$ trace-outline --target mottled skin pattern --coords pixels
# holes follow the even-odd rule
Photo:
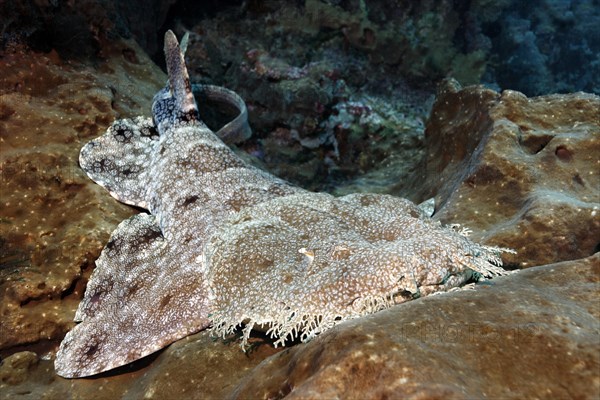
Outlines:
[[[408,200],[373,194],[359,194],[340,197],[307,192],[243,162],[200,120],[182,53],[173,32],[165,34],[165,51],[170,83],[154,97],[153,117],[116,121],[106,134],[83,146],[79,162],[88,175],[120,201],[147,209],[150,214],[139,214],[119,224],[99,258],[74,320],[81,322],[63,339],[55,363],[57,374],[66,377],[88,376],[120,366],[153,352],[178,339],[213,325],[215,333],[225,335],[245,323],[243,344],[253,328],[267,328],[278,344],[299,335],[304,341],[346,319],[358,317],[404,301],[462,285],[470,278],[489,277],[503,273],[496,249],[475,244],[455,230],[441,226]],[[240,99],[226,90],[205,86],[205,94],[231,103],[240,110],[240,117],[217,134],[236,138],[240,131],[247,132],[245,107]]]

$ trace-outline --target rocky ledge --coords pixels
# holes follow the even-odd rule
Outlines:
[[[266,338],[254,337],[251,351],[243,354],[235,337],[228,341],[211,338],[208,331],[188,337],[151,356],[113,372],[90,379],[66,380],[55,375],[51,362],[58,343],[72,324],[71,319],[98,254],[116,225],[136,211],[113,200],[77,168],[77,154],[83,143],[101,134],[115,118],[147,114],[152,95],[164,84],[165,76],[133,42],[119,41],[104,49],[99,66],[64,61],[55,53],[14,52],[1,59],[0,126],[2,194],[0,292],[0,393],[6,398],[181,398],[321,398],[451,398],[482,397],[597,398],[600,394],[600,295],[600,180],[600,97],[582,93],[528,98],[512,90],[499,93],[477,86],[462,88],[448,81],[439,92],[426,128],[425,155],[413,180],[402,184],[417,198],[435,197],[437,218],[448,223],[461,223],[471,228],[477,241],[514,248],[518,251],[504,260],[519,272],[471,289],[421,299],[339,325],[311,342],[275,350]]]

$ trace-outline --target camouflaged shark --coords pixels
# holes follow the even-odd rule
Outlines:
[[[219,137],[247,137],[247,113],[244,103],[236,94],[225,89],[205,86],[195,88],[208,96],[237,106],[240,116],[215,134],[202,122],[189,80],[182,49],[171,30],[164,37],[169,84],[154,96],[151,118],[117,120],[104,135],[83,146],[79,160],[82,169],[119,201],[149,210],[123,221],[112,234],[98,260],[74,319],[79,323],[64,337],[55,359],[56,372],[63,377],[89,376],[123,365],[154,352],[183,337],[212,326],[214,334],[226,335],[243,325],[242,345],[246,343],[252,329],[265,328],[278,346],[295,337],[305,341],[347,319],[356,318],[408,300],[459,287],[469,280],[504,274],[498,249],[473,243],[464,233],[441,225],[408,200],[380,194],[355,194],[339,197],[306,191],[242,161]]]

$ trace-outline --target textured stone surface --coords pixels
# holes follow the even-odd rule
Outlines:
[[[521,268],[588,256],[600,249],[600,167],[598,159],[600,152],[600,97],[583,93],[528,98],[518,92],[505,91],[500,94],[491,90],[474,86],[462,89],[454,82],[448,80],[441,89],[426,128],[426,165],[418,184],[422,200],[436,196],[436,217],[446,223],[460,223],[472,229],[476,240],[517,250],[517,254],[507,257],[508,262],[516,264]]]
[[[107,44],[119,38],[135,38],[144,50],[154,52],[162,41],[156,31],[166,18],[168,9],[176,0],[158,0],[150,2],[139,0],[126,1],[104,0],[56,1],[1,1],[0,6],[0,25],[2,29],[0,36],[0,51],[13,46],[25,44],[39,51],[56,50],[64,58],[85,59],[92,58],[104,49]]]
[[[76,157],[83,143],[103,132],[116,117],[132,116],[147,112],[146,106],[157,88],[164,85],[164,75],[132,44],[122,47],[97,40],[87,32],[73,39],[74,31],[63,31],[60,37],[48,38],[47,50],[56,47],[62,51],[74,49],[88,55],[97,50],[98,42],[103,46],[94,66],[65,62],[54,53],[25,55],[5,52],[0,60],[0,159],[2,171],[0,190],[0,255],[0,336],[3,361],[0,370],[0,397],[64,399],[70,396],[82,398],[140,398],[151,386],[156,398],[165,398],[178,390],[189,394],[190,398],[223,398],[252,367],[270,354],[268,343],[246,356],[236,344],[227,345],[221,341],[210,339],[206,333],[177,342],[155,358],[146,359],[129,369],[95,379],[70,381],[56,377],[52,367],[52,346],[71,325],[71,320],[93,263],[117,223],[132,213],[130,209],[113,200],[86,178],[77,166]],[[449,132],[457,136],[455,146],[453,140],[445,141],[430,159],[440,163],[439,170],[430,171],[427,177],[451,181],[465,194],[476,193],[461,180],[452,178],[461,174],[460,167],[476,161],[485,151],[478,147],[477,130],[495,125],[495,117],[506,111],[513,116],[497,126],[511,127],[513,123],[526,128],[516,136],[525,139],[522,151],[515,151],[501,160],[488,155],[492,161],[510,165],[513,159],[523,163],[511,169],[520,178],[503,180],[512,188],[509,195],[501,196],[500,184],[485,185],[476,179],[476,187],[487,189],[476,194],[476,206],[459,202],[457,218],[451,216],[452,207],[437,209],[447,222],[459,222],[475,229],[474,236],[494,243],[514,245],[524,257],[513,261],[523,266],[556,261],[551,258],[586,256],[594,246],[587,241],[598,237],[595,218],[580,218],[579,207],[587,212],[589,203],[599,203],[592,178],[598,169],[597,157],[583,162],[581,156],[593,154],[597,141],[597,98],[582,94],[527,99],[510,92],[500,95],[470,88],[464,91],[450,90],[445,94],[448,107],[436,127],[442,133],[427,133],[441,137]],[[580,273],[562,277],[569,292],[557,297],[554,283],[548,297],[534,297],[525,287],[512,291],[505,287],[509,298],[499,298],[493,309],[506,310],[512,304],[514,309],[511,315],[530,315],[528,309],[540,312],[544,332],[574,331],[570,327],[580,326],[581,335],[539,336],[546,346],[536,345],[535,350],[548,355],[547,364],[548,368],[542,369],[521,354],[528,346],[520,347],[511,354],[521,368],[515,368],[510,362],[478,379],[479,364],[472,368],[476,355],[471,355],[470,372],[462,380],[477,379],[475,383],[483,387],[482,381],[505,376],[511,377],[520,372],[524,376],[516,388],[507,379],[506,388],[518,394],[537,382],[548,382],[552,376],[555,382],[565,383],[567,378],[573,378],[562,392],[544,392],[542,387],[529,397],[597,397],[598,353],[593,340],[598,340],[597,297],[591,304],[580,296],[598,291],[596,283],[592,290],[579,281]],[[359,64],[342,64],[348,84],[360,87],[369,73],[377,79],[374,91],[402,96],[407,92],[383,79],[388,74],[373,72]],[[360,35],[349,37],[349,46],[344,47],[344,33],[325,28],[318,37],[336,46],[341,43],[343,52],[332,55],[338,60],[341,53],[351,55],[346,59],[356,61],[356,44],[360,44]],[[270,10],[259,12],[251,8],[250,13],[234,21],[238,24],[256,12],[267,22],[265,36],[273,39],[268,48],[288,37],[299,43],[299,34],[292,35],[281,29],[279,22],[268,22]],[[492,25],[509,2],[490,2],[483,0],[471,3],[483,10],[480,17]],[[221,84],[238,75],[226,73],[232,58],[212,58],[208,67],[199,66],[199,74],[206,73],[201,68],[214,69],[213,77],[222,76]],[[551,188],[551,196],[544,197],[542,191],[524,201],[529,192],[519,189],[524,170],[531,174],[524,182],[536,181],[538,186]],[[572,204],[572,196],[579,200],[582,207],[560,206],[560,210],[568,210],[574,215],[565,217],[548,206],[547,199],[561,199],[560,188],[568,194],[561,198]],[[273,382],[269,388],[287,394],[292,387],[277,386],[288,370],[298,366],[292,363],[273,373]],[[363,150],[368,145],[382,146],[380,135],[358,139],[351,149]],[[574,151],[560,149],[552,142],[559,132],[568,143],[576,139],[578,144]],[[25,18],[4,26],[28,29],[41,20],[29,18],[26,10]],[[448,397],[463,390],[454,386],[422,389]],[[454,309],[449,326],[473,306],[464,300]],[[452,369],[460,369],[460,364],[439,362],[438,373],[452,374]],[[243,30],[225,30],[224,40],[240,41]],[[567,172],[547,174],[535,165],[566,167]],[[512,347],[491,347],[489,343],[481,346],[488,357]],[[557,281],[557,278],[540,278],[535,287],[538,294],[544,290],[547,281]],[[245,55],[233,47],[224,47],[219,50],[243,59]],[[595,317],[568,318],[563,315],[578,315],[585,306]],[[511,148],[500,141],[492,147],[500,155]],[[7,359],[3,356],[22,348],[32,350],[39,354],[17,353]],[[332,81],[340,71],[333,69],[318,70],[321,78],[331,71]],[[287,65],[298,67],[308,64],[308,59],[292,60]],[[457,347],[450,353],[461,355],[474,349]],[[288,131],[278,131],[290,142],[299,143]],[[591,41],[592,37],[569,30],[580,40]],[[280,46],[293,53],[299,50],[283,41]],[[451,197],[449,191],[436,197],[444,201]],[[382,160],[386,154],[368,158],[368,162]],[[441,313],[437,307],[425,311],[435,316]],[[411,368],[412,376],[430,377]],[[9,5],[29,6],[19,2],[4,2],[2,6]],[[411,346],[404,354],[418,352],[420,348]],[[365,363],[366,371],[375,375],[371,364]],[[386,365],[379,372],[386,375],[392,365]],[[39,2],[67,6],[70,2]],[[579,173],[580,180],[572,173],[575,169],[589,173]],[[422,321],[423,332],[429,337],[427,325]],[[524,250],[520,245],[536,237]],[[500,232],[508,232],[511,239],[504,239]],[[527,83],[538,84],[520,73]],[[495,362],[486,357],[484,367]],[[518,28],[509,34],[519,38]],[[581,47],[570,47],[572,51],[586,50]],[[517,219],[528,210],[533,210],[522,219]],[[2,16],[13,18],[13,14],[2,12]],[[354,121],[359,121],[364,114],[355,115]],[[558,343],[569,343],[567,351]],[[471,134],[473,139],[466,138],[460,132]],[[440,354],[427,353],[426,359]],[[250,384],[248,379],[238,393]],[[335,370],[334,364],[322,369]],[[586,392],[577,392],[581,388],[591,388]],[[575,135],[571,139],[567,134],[572,130]],[[504,95],[504,107],[498,103]],[[358,332],[373,328],[370,324]],[[381,333],[372,333],[379,341]],[[44,33],[37,24],[33,29]],[[492,139],[482,130],[480,135]],[[288,59],[277,54],[270,54],[278,58]],[[344,120],[333,118],[334,124]],[[273,147],[281,144],[273,139]],[[386,174],[386,182],[394,176]],[[559,243],[568,240],[568,247]],[[340,360],[339,369],[346,367]],[[492,327],[487,336],[495,333]],[[583,7],[589,2],[578,2]],[[254,35],[259,31],[248,29]],[[320,115],[318,106],[314,115]],[[352,6],[350,2],[337,2]],[[49,336],[53,342],[45,343]],[[588,69],[591,65],[581,62]]]
[[[244,379],[232,394],[233,398],[285,398],[292,399],[341,398],[379,399],[384,398],[412,399],[433,398],[572,398],[593,399],[600,395],[600,342],[598,334],[600,319],[600,254],[586,259],[539,267],[498,279],[488,286],[478,286],[475,290],[443,294],[407,303],[358,320],[345,322],[305,345],[296,346],[265,360]]]
[[[256,4],[250,4],[244,18],[239,10],[230,9],[196,24],[192,27],[187,59],[192,80],[218,84],[234,89],[246,100],[254,136],[240,147],[257,157],[274,174],[308,189],[332,191],[366,173],[372,172],[368,179],[350,183],[354,188],[342,188],[338,193],[347,193],[356,189],[384,192],[395,178],[396,182],[403,181],[422,154],[423,123],[433,91],[418,89],[401,76],[400,68],[385,66],[371,58],[369,48],[357,48],[346,39],[343,26],[347,21],[356,19],[348,9],[338,16],[334,24],[318,15],[321,8],[327,8],[328,15],[334,17],[337,8],[318,1],[308,1],[304,6],[288,3],[266,10],[255,10]],[[398,46],[406,50],[407,42]],[[385,168],[385,173],[376,173]]]
[[[0,159],[2,212],[0,222],[0,350],[20,345],[61,339],[72,324],[73,314],[94,261],[117,223],[132,214],[132,210],[106,196],[101,189],[86,177],[77,164],[78,151],[84,143],[97,136],[118,116],[131,116],[144,112],[157,88],[164,84],[165,76],[133,42],[117,42],[105,49],[107,57],[96,70],[77,63],[67,64],[55,53],[46,54],[13,52],[0,59],[1,82],[0,87]]]
[[[263,360],[282,349],[274,349],[272,345],[258,339],[252,339],[250,351],[246,353],[242,352],[236,340],[231,341],[215,340],[205,331],[178,341],[163,351],[108,374],[103,374],[90,379],[67,380],[56,375],[53,366],[53,360],[41,359],[33,352],[21,352],[4,359],[0,367],[0,397],[4,398],[61,400],[65,398],[111,400],[120,398],[129,400],[140,399],[224,399],[234,389],[238,382]]]
[[[67,334],[57,353],[55,367],[60,376],[72,378],[97,374],[126,364],[150,354],[186,336],[211,326],[218,336],[234,333],[245,322],[243,345],[254,327],[266,327],[276,346],[298,337],[303,342],[343,321],[366,315],[405,301],[463,286],[468,282],[505,274],[500,257],[503,250],[474,243],[461,231],[441,225],[408,200],[387,195],[355,194],[339,197],[306,191],[243,162],[201,122],[191,88],[184,58],[173,31],[165,33],[165,54],[169,74],[168,85],[154,96],[151,118],[119,119],[103,135],[87,143],[80,152],[79,163],[88,176],[119,201],[149,210],[123,221],[115,230],[99,258],[74,319],[80,323]]]
[[[472,5],[471,15],[475,18],[474,25],[481,23],[482,30],[489,36],[488,40],[491,45],[491,52],[499,62],[488,64],[488,73],[490,78],[495,79],[500,87],[518,90],[530,95],[538,95],[547,93],[584,91],[600,94],[600,32],[596,28],[600,23],[600,9],[596,0],[569,1],[553,0],[535,0],[527,2],[477,0]],[[503,7],[507,7],[504,11],[493,16],[494,12]],[[486,19],[486,14],[493,15]]]
[[[235,341],[229,343],[211,338],[205,331],[177,342],[159,354],[108,374],[92,379],[65,380],[55,375],[51,360],[40,359],[32,353],[18,353],[4,360],[0,368],[0,392],[11,398],[34,399],[95,398],[99,399],[176,398],[202,399],[245,398],[353,398],[370,399],[387,398],[410,399],[435,398],[567,398],[594,399],[600,395],[600,344],[598,333],[600,325],[600,254],[586,259],[533,268],[496,280],[494,284],[477,286],[475,290],[454,292],[413,301],[364,318],[344,322],[310,342],[279,351],[255,338],[251,352],[243,353]]]
[[[244,145],[245,150],[259,157],[269,170],[286,179],[312,190],[348,192],[356,189],[410,195],[403,185],[422,152],[422,127],[416,124],[425,115],[418,107],[427,108],[422,93],[432,94],[430,89],[441,77],[452,76],[464,84],[484,82],[493,88],[516,89],[532,94],[583,90],[599,94],[600,38],[596,28],[600,17],[599,7],[593,5],[595,0],[570,1],[538,0],[522,2],[512,0],[492,1],[395,1],[393,8],[388,1],[341,1],[308,0],[295,2],[247,2],[241,7],[231,7],[206,16],[202,5],[178,4],[180,12],[186,10],[186,27],[193,31],[190,53],[194,77],[234,89],[248,101],[255,138]],[[354,118],[344,119],[344,109],[352,108]],[[380,100],[391,107],[381,107]]]

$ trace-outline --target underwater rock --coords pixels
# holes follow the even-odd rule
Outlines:
[[[131,370],[122,370],[115,376],[103,376],[93,380],[66,381],[56,376],[48,352],[72,325],[71,319],[89,275],[102,246],[118,222],[134,212],[108,197],[83,174],[75,162],[81,145],[104,130],[114,118],[143,114],[157,87],[163,86],[165,77],[135,44],[118,42],[101,51],[107,59],[94,67],[64,62],[53,52],[46,54],[5,54],[0,60],[0,167],[1,171],[0,266],[0,348],[3,360],[0,369],[0,394],[7,397],[62,399],[70,397],[89,398],[140,398],[142,393],[148,397],[164,398],[174,392],[176,386],[191,398],[224,398],[222,387],[231,388],[264,357],[269,355],[269,344],[246,356],[235,343],[225,345],[222,341],[211,339],[207,332],[192,336],[172,345],[155,358],[144,359]],[[598,237],[593,206],[586,219],[572,202],[555,209],[547,200],[565,200],[559,190],[535,193],[528,201],[516,196],[499,197],[501,192],[491,185],[486,192],[478,192],[476,206],[458,208],[461,213],[454,219],[451,208],[437,210],[449,222],[460,222],[474,229],[474,239],[504,245],[527,242],[534,236],[537,241],[518,251],[530,265],[553,261],[552,257],[589,255],[595,247],[588,242]],[[551,97],[504,102],[523,112],[511,111],[525,130],[528,168],[533,168],[537,149],[555,136],[554,126],[564,135],[573,127],[577,135],[589,128],[593,140],[580,142],[574,153],[569,146],[541,149],[546,161],[555,157],[555,166],[583,165],[579,154],[597,154],[598,122],[594,123],[594,109],[598,103],[597,97],[580,94]],[[479,153],[479,137],[460,134],[459,125],[471,134],[479,129],[477,121],[493,125],[488,115],[500,97],[480,89],[450,90],[446,100],[456,100],[458,91],[463,96],[470,92],[474,96],[466,102],[472,113],[473,126],[466,125],[467,118],[460,122],[460,106],[443,117],[437,129],[448,129],[462,141],[461,146],[433,149],[442,158],[430,159],[431,166],[439,163],[444,178],[456,177],[455,182],[464,193],[470,193],[459,179],[460,171],[470,160],[464,153]],[[573,319],[573,326],[582,326],[581,340],[571,335],[571,341],[560,347],[556,335],[549,340],[556,357],[549,366],[565,373],[563,377],[553,375],[558,383],[573,378],[573,388],[591,387],[590,391],[582,394],[583,399],[598,397],[597,383],[590,382],[598,368],[598,349],[589,346],[590,326],[598,326],[598,298],[572,305],[575,310],[587,307],[596,319]],[[557,332],[559,324],[569,320],[555,315],[556,303],[572,304],[566,292],[556,299],[544,298],[539,310],[545,328]],[[521,363],[524,380],[518,381],[518,391],[538,381],[545,382],[548,371],[538,369],[535,357],[530,365],[520,351],[512,356]],[[594,283],[583,284],[576,272],[562,278],[579,302],[582,295],[598,293],[597,274]],[[588,159],[582,170],[593,171],[581,182],[589,182],[585,192],[574,192],[581,204],[598,203],[598,193],[594,188],[594,160]],[[356,88],[363,84],[374,69],[362,69],[365,64],[356,63],[344,67],[344,80]],[[54,341],[33,353],[20,353],[4,358],[22,345],[35,342],[43,344],[49,339]],[[576,175],[550,174],[554,185],[561,185],[560,177],[567,176],[563,186],[568,189],[579,181]],[[221,83],[237,75],[227,71],[229,59],[210,64],[223,75]],[[492,202],[492,219],[487,214],[485,196],[492,194],[504,202],[501,207]],[[558,109],[561,123],[547,125],[542,115]],[[284,30],[274,43],[287,35],[296,43],[315,51],[315,47]],[[397,78],[386,73],[373,77],[383,87]],[[511,292],[515,299],[528,299],[530,291]],[[543,170],[528,169],[533,173],[526,181],[538,179]],[[454,373],[447,365],[437,364],[439,373]],[[507,241],[501,236],[502,221],[509,227]],[[279,29],[277,24],[271,24],[267,32],[270,36]],[[225,33],[223,37],[244,41],[239,35]],[[514,304],[511,299],[514,314],[520,314],[523,308]],[[484,344],[485,353],[502,350]],[[503,368],[512,374],[516,368],[507,362]],[[507,148],[500,141],[493,149],[500,152]],[[511,218],[520,216],[526,214],[517,227]],[[21,383],[5,378],[8,376],[25,377]],[[449,189],[452,184],[436,182],[435,186]],[[484,10],[490,10],[488,1],[478,1]],[[561,352],[565,345],[575,349],[575,353]],[[494,377],[504,374],[504,369],[489,372]],[[496,236],[486,236],[485,230],[489,225]],[[462,309],[471,307],[467,299],[462,298]],[[426,312],[437,316],[440,311],[434,307]],[[286,372],[282,369],[273,373],[275,379]],[[249,379],[236,393],[241,394],[249,384]],[[289,65],[303,66],[303,62],[289,61]],[[358,57],[346,49],[351,55],[341,63]],[[440,174],[431,170],[427,180]],[[469,214],[473,219],[467,222],[460,219]],[[469,376],[482,376],[475,368]],[[540,353],[548,352],[548,348],[536,347]],[[285,122],[286,115],[282,112],[278,118]],[[567,115],[576,122],[569,126]],[[509,100],[516,92],[506,92]],[[333,109],[337,104],[333,99],[329,106]],[[579,262],[560,264],[562,268]],[[445,162],[451,158],[454,169]],[[561,397],[576,397],[574,392]],[[289,46],[291,54],[299,49]],[[282,393],[290,391],[282,384]],[[238,49],[227,48],[233,55]],[[479,219],[472,215],[479,209]],[[514,186],[517,180],[505,181]],[[586,122],[579,124],[580,114]],[[573,214],[563,216],[564,209]],[[409,345],[406,355],[414,351]],[[568,362],[559,365],[561,357]],[[511,170],[519,174],[521,167]],[[535,287],[543,291],[541,282]],[[461,310],[451,316],[465,314]],[[437,200],[451,197],[449,193]],[[223,31],[213,30],[213,36]],[[570,372],[560,368],[572,367]],[[382,370],[389,373],[387,364]],[[447,391],[449,398],[454,388]]]
[[[181,48],[172,30],[165,33],[165,54],[169,75],[168,84],[153,97],[152,118],[117,119],[105,134],[87,143],[80,152],[79,163],[88,176],[121,202],[146,209],[150,214],[140,213],[119,224],[98,259],[74,319],[79,323],[64,338],[56,355],[56,373],[69,378],[91,376],[135,361],[206,327],[225,337],[245,323],[242,348],[254,328],[266,328],[276,347],[297,338],[304,342],[345,320],[357,318],[403,302],[460,287],[470,282],[504,275],[500,253],[511,250],[479,245],[468,240],[463,230],[443,226],[407,199],[375,194],[352,194],[337,198],[328,194],[308,192],[241,161],[219,138],[221,131],[214,133],[202,122],[193,94],[183,54],[189,36],[183,37]],[[234,93],[215,87],[213,93],[228,94],[241,113],[229,134],[246,127],[244,103]]]
[[[53,50],[57,51],[63,59],[74,59],[81,60],[92,58],[106,46],[120,38],[135,39],[145,51],[152,53],[156,50],[158,36],[156,32],[166,18],[168,9],[176,0],[159,0],[148,3],[142,0],[117,1],[113,0],[82,0],[75,2],[51,0],[26,2],[16,1],[4,1],[0,3],[0,52],[16,45],[26,45],[38,51],[45,52]]]
[[[27,378],[30,373],[39,363],[39,356],[34,352],[28,351],[24,351],[15,354],[3,360],[0,366],[0,385],[17,385],[27,380]]]
[[[519,92],[507,91],[500,93],[478,86],[460,88],[455,81],[447,81],[440,90],[426,128],[427,160],[419,183],[422,199],[436,197],[436,218],[445,223],[461,223],[474,231],[472,237],[477,241],[515,249],[519,255],[507,255],[507,261],[522,268],[589,256],[600,249],[600,170],[598,164],[600,149],[600,97],[584,93],[527,98]]]
[[[0,220],[0,347],[3,353],[13,347],[30,343],[47,343],[60,340],[73,324],[72,318],[94,263],[110,233],[119,222],[133,213],[131,209],[99,194],[99,188],[90,182],[76,163],[81,143],[100,134],[116,117],[140,114],[157,89],[164,84],[165,76],[133,41],[118,41],[103,49],[107,57],[97,69],[77,63],[67,63],[55,53],[13,52],[0,59],[0,135],[1,141],[0,166],[2,214]]]
[[[464,85],[485,82],[493,87],[521,90],[533,94],[582,90],[600,94],[598,79],[600,41],[597,28],[600,15],[592,0],[576,2],[540,0],[525,3],[512,0],[459,2],[423,2],[397,1],[393,7],[386,1],[340,1],[308,0],[299,2],[246,2],[243,6],[224,8],[202,20],[187,18],[193,37],[189,60],[196,71],[190,71],[194,81],[203,80],[235,90],[248,102],[255,137],[243,149],[260,157],[266,168],[279,176],[310,189],[332,191],[342,186],[340,194],[355,190],[389,192],[388,176],[396,175],[395,193],[410,197],[402,183],[414,165],[413,158],[385,160],[374,167],[370,161],[381,160],[381,152],[366,143],[400,152],[397,141],[403,141],[405,154],[421,152],[422,129],[407,131],[406,127],[425,113],[405,111],[410,99],[394,109],[394,115],[383,120],[381,126],[367,129],[356,120],[350,126],[351,135],[344,129],[334,137],[329,134],[328,125],[346,101],[362,102],[372,95],[389,104],[402,97],[418,97],[415,88],[393,85],[403,79],[427,90],[442,77],[454,77]],[[301,143],[318,143],[319,147],[308,148]],[[405,119],[399,127],[393,119],[398,117]]]
[[[537,397],[594,399],[600,394],[597,372],[600,367],[600,345],[596,328],[600,320],[600,253],[586,259],[543,266],[497,279],[472,291],[462,291],[432,296],[389,309],[366,317],[341,324],[306,344],[297,346],[268,358],[251,372],[232,393],[231,398],[274,398],[299,399],[326,398],[357,398],[366,399],[399,398],[405,399],[440,398],[456,399],[473,398],[530,398]]]
[[[161,352],[136,362],[109,374],[102,374],[91,379],[67,380],[56,375],[52,360],[40,359],[33,352],[20,352],[4,359],[0,367],[0,392],[4,398],[60,400],[67,398],[93,399],[98,400],[172,399],[179,398],[204,400],[226,398],[244,376],[266,358],[281,351],[266,341],[252,338],[250,350],[245,353],[241,351],[238,343],[234,340],[230,341],[216,340],[206,331],[181,339]]]
[[[588,258],[533,268],[477,286],[475,290],[452,292],[420,299],[362,318],[344,322],[307,343],[284,349],[274,349],[259,338],[251,339],[251,352],[242,353],[236,341],[215,340],[205,331],[178,341],[163,351],[119,370],[117,374],[105,374],[92,379],[68,380],[55,376],[52,360],[40,359],[30,353],[18,353],[4,360],[0,368],[0,391],[8,397],[19,394],[25,399],[61,399],[68,398],[123,399],[184,397],[188,399],[259,398],[432,398],[531,398],[544,394],[552,398],[570,398],[593,399],[600,395],[597,372],[600,367],[600,349],[596,328],[600,322],[600,254]],[[17,380],[8,381],[6,377],[21,374]]]
[[[254,133],[252,139],[239,147],[258,158],[261,164],[276,175],[311,190],[332,191],[343,185],[352,186],[340,189],[339,194],[355,191],[385,192],[394,174],[400,182],[421,154],[424,121],[433,93],[432,88],[419,89],[401,76],[402,72],[396,67],[373,62],[368,50],[349,47],[340,26],[333,31],[312,15],[317,2],[311,2],[304,7],[286,3],[270,13],[252,11],[252,4],[246,14],[230,10],[219,13],[216,17],[205,19],[190,29],[190,44],[186,55],[192,81],[211,83],[227,87],[239,93],[248,104],[250,122]],[[371,172],[369,180],[356,180],[359,176]]]
[[[485,32],[492,46],[490,52],[496,56],[497,63],[488,63],[489,78],[496,80],[501,87],[521,91],[530,96],[557,92],[561,93],[583,91],[600,94],[600,33],[597,28],[600,24],[600,9],[596,0],[567,1],[557,0],[536,0],[528,2],[511,1],[508,8],[496,17],[483,22],[480,11],[487,5],[483,4],[472,14],[479,20],[481,28]]]

